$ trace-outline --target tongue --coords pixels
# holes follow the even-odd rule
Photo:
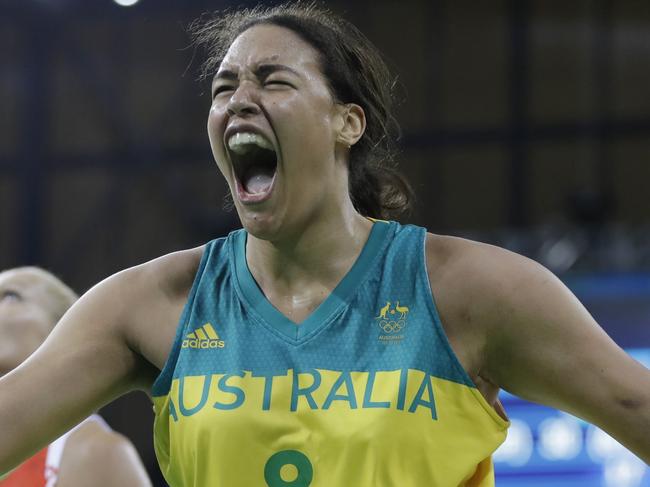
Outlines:
[[[274,171],[267,169],[269,168],[255,167],[247,172],[244,182],[244,187],[247,192],[251,194],[259,194],[268,191],[272,183]]]

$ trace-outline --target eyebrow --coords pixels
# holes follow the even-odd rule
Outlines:
[[[291,67],[280,64],[260,64],[253,71],[256,76],[261,79],[268,77],[272,73],[280,71],[285,71],[291,73],[296,76],[300,77],[299,73]],[[213,79],[213,82],[220,79],[235,80],[239,77],[234,71],[226,69],[217,72]]]
[[[286,71],[296,76],[300,77],[299,73],[288,66],[279,64],[261,64],[254,71],[257,76],[264,78],[275,72],[280,71]]]
[[[219,79],[236,80],[238,75],[234,72],[229,70],[219,70],[221,71],[217,72],[213,78],[213,82]]]

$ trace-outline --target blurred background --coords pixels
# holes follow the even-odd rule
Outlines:
[[[450,233],[500,245],[532,257],[558,274],[578,295],[615,340],[649,366],[650,317],[650,3],[644,0],[493,0],[485,3],[466,0],[362,0],[325,2],[354,23],[384,52],[403,86],[398,114],[402,129],[400,165],[419,195],[415,214],[405,219],[439,233]],[[210,95],[208,84],[196,82],[201,59],[191,46],[185,29],[200,13],[253,2],[144,0],[127,7],[110,0],[3,0],[0,4],[0,269],[33,263],[53,271],[80,292],[115,272],[174,250],[196,246],[239,226],[236,214],[223,210],[226,188],[211,157],[205,127]],[[648,470],[598,430],[566,415],[503,395],[514,424],[508,442],[495,458],[500,486],[650,486]],[[104,409],[106,419],[135,442],[157,485],[163,485],[151,447],[151,404],[144,394],[131,394]]]

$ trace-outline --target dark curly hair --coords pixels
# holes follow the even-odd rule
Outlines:
[[[400,133],[399,126],[392,112],[394,101],[393,93],[396,82],[377,48],[351,23],[336,15],[315,1],[294,1],[271,7],[261,6],[206,14],[190,25],[190,32],[196,45],[207,50],[207,59],[202,67],[202,79],[208,78],[217,70],[230,45],[243,32],[257,24],[272,24],[290,29],[315,48],[320,54],[321,67],[336,101],[343,103],[355,103],[363,108],[366,118],[366,130],[361,139],[351,148],[349,166],[349,190],[352,202],[359,213],[372,218],[391,219],[410,211],[414,198],[413,190],[407,181],[395,168],[395,145]]]

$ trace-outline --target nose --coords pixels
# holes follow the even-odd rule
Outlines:
[[[245,115],[251,115],[259,113],[260,109],[255,97],[254,88],[247,82],[242,82],[233,93],[227,105],[227,111],[230,116],[236,115],[240,116]]]

